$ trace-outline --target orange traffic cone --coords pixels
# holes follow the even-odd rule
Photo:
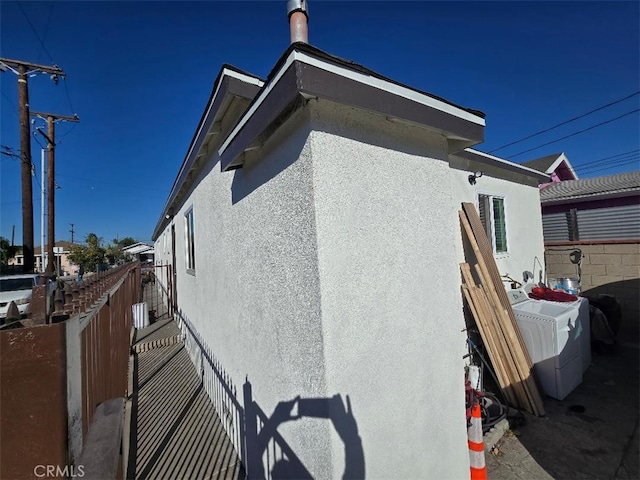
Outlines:
[[[470,458],[470,476],[471,480],[487,480],[487,473],[485,460],[482,425],[480,403],[476,403],[472,409],[472,413],[468,430],[468,442]]]

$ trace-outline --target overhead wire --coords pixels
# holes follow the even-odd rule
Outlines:
[[[36,29],[23,8],[20,4],[20,2],[16,2],[23,15],[27,21],[31,29],[41,45],[41,51],[44,51],[47,55],[52,64],[56,65],[52,56],[46,47],[44,40],[48,31],[52,14],[53,6],[55,2],[51,2],[46,25],[45,26],[45,32],[43,38],[40,37]],[[66,77],[62,77],[64,84],[65,94],[72,113],[76,113],[72,103],[68,88],[67,86]],[[74,121],[74,125],[67,131],[59,135],[59,138],[67,135],[73,131],[77,125]]]
[[[597,168],[605,164],[610,166],[625,162],[634,160],[640,158],[640,153],[634,153],[626,156],[614,159],[608,160],[602,160],[590,162],[583,164],[577,165],[573,165],[574,170],[580,171],[583,170],[588,170],[593,168]]]
[[[55,64],[51,55],[45,45],[43,41],[38,34],[35,28],[22,6],[21,6],[20,2],[16,2],[18,7],[22,13],[34,34],[38,40],[40,44],[42,49],[46,54],[51,62]]]
[[[2,92],[2,96],[10,103],[14,112],[18,117],[19,115],[19,110],[17,106],[9,96],[4,92]]]
[[[532,148],[527,149],[507,157],[508,159],[512,159],[523,154],[563,140],[594,129],[601,126],[608,124],[640,111],[640,107],[633,110],[625,113],[616,117],[600,123],[591,126],[587,128],[567,135],[552,141],[550,141]]]
[[[621,158],[618,159],[595,163],[589,165],[583,166],[574,166],[574,169],[581,170],[588,170],[608,165],[612,166],[618,164],[632,162],[640,157],[638,154],[635,154],[630,156]]]
[[[582,163],[578,166],[583,166],[607,160],[617,159],[619,157],[626,157],[626,156],[638,154],[640,151],[640,149],[636,149],[630,151],[606,157],[601,158],[596,160],[589,161],[584,163]],[[574,164],[574,168],[575,168],[577,164]]]
[[[628,160],[637,156],[640,155],[640,150],[634,150],[621,154],[615,155],[608,157],[601,158],[578,164],[579,163],[573,163],[573,169],[576,170],[588,168],[595,166],[600,166],[602,162],[613,163],[618,162],[622,160]]]
[[[50,3],[49,10],[46,21],[44,31],[43,30],[42,42],[44,43],[45,40],[47,35],[51,20],[53,9],[55,2],[51,1]],[[40,51],[38,55],[38,62],[40,61],[40,57],[42,52]]]
[[[626,162],[621,163],[612,165],[601,166],[600,168],[596,168],[585,171],[580,170],[578,171],[581,175],[586,174],[590,174],[601,171],[606,170],[611,170],[609,169],[624,167],[624,166],[636,164],[640,166],[640,159],[633,159]]]
[[[66,96],[71,112],[75,114],[76,112],[73,106],[67,85],[67,81],[65,76],[63,79],[63,83]],[[78,124],[78,122],[73,122],[73,124],[71,128],[65,132],[58,135],[58,138],[62,138],[68,135],[75,129]]]
[[[517,144],[529,139],[540,135],[546,133],[559,127],[575,121],[585,117],[599,111],[622,102],[639,94],[640,94],[640,91],[638,91],[625,97],[597,108],[585,113],[545,129],[499,147],[486,153],[493,153],[503,149],[510,146]]]

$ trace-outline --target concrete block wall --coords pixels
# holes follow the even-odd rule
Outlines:
[[[640,241],[623,243],[574,243],[547,245],[545,251],[547,277],[577,277],[577,265],[572,264],[569,256],[572,250],[580,249],[584,257],[582,264],[582,292],[587,295],[602,294],[613,295],[620,302],[625,320],[640,323]]]

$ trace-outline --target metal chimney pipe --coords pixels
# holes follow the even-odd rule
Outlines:
[[[308,17],[307,0],[288,0],[287,5],[288,15],[290,27],[291,43],[300,42],[308,43]]]

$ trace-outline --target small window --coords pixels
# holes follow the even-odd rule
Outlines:
[[[194,228],[194,224],[193,207],[185,215],[185,231],[186,265],[187,271],[195,272],[195,247]]]
[[[504,198],[487,195],[479,195],[479,215],[488,237],[491,243],[495,254],[503,254],[508,252],[507,241],[506,222]]]

